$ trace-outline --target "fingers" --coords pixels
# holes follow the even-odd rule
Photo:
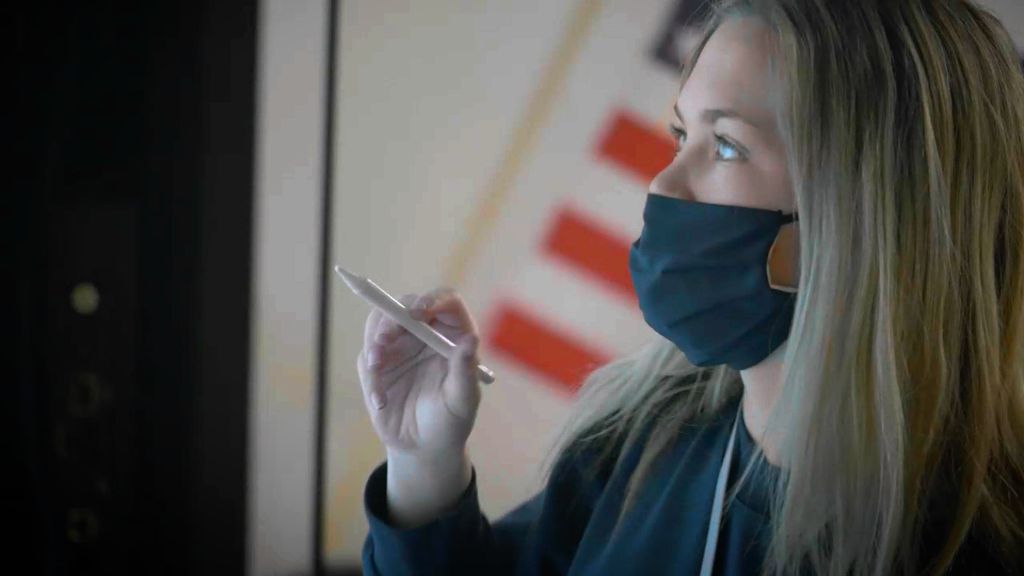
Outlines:
[[[382,343],[380,337],[367,348],[367,363],[370,368],[382,372],[389,371],[404,366],[412,359],[418,356],[427,346],[421,339],[403,328],[397,337],[388,337],[389,341]],[[374,365],[379,358],[380,366],[375,369]]]
[[[373,343],[377,330],[379,324],[384,315],[378,308],[372,307],[364,326],[364,348]]]
[[[450,360],[451,378],[446,380],[444,388],[445,402],[452,414],[469,422],[473,421],[480,399],[480,392],[477,374],[479,337],[472,333],[467,333],[457,342],[457,352]]]
[[[393,337],[397,331],[396,326],[400,326],[375,306],[370,312],[364,327],[364,344],[357,358],[357,370],[364,393],[364,397],[369,405],[376,404],[375,400],[381,401],[381,406],[371,406],[375,409],[381,409],[386,398],[386,390],[378,389],[379,378],[377,377],[384,360],[384,347],[377,341],[383,331],[385,340]],[[415,300],[416,294],[407,294],[398,300],[405,305]],[[378,365],[370,367],[371,360]]]
[[[385,314],[380,314],[382,315],[373,338],[370,342],[374,342],[382,344],[387,344],[392,342],[404,333],[409,333],[404,327],[389,316]],[[399,298],[399,302],[407,308],[412,305],[416,298],[416,294],[407,294]]]
[[[357,358],[357,369],[362,387],[365,402],[370,413],[383,409],[386,405],[387,401],[387,390],[380,386],[380,380],[377,375],[377,369],[372,369],[367,366],[367,351],[365,347],[360,352]]]
[[[432,291],[417,299],[410,312],[415,319],[427,322],[434,320],[441,324],[455,328],[462,332],[471,332],[476,333],[476,325],[460,294],[454,288],[443,286]]]
[[[381,384],[380,375],[395,367],[399,367],[422,352],[426,345],[407,329],[380,310],[374,307],[367,318],[364,329],[364,345],[357,359],[357,367],[368,407],[378,411],[386,403],[387,391]],[[475,323],[459,293],[451,287],[441,286],[421,295],[405,294],[399,300],[414,319],[428,323],[437,331],[453,342],[461,339],[468,334],[475,336],[477,332]],[[465,400],[466,393],[461,394]]]

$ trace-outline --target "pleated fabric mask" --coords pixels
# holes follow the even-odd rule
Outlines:
[[[642,234],[631,246],[629,256],[631,278],[645,321],[660,334],[672,342],[697,366],[728,365],[738,371],[760,363],[788,338],[795,305],[795,290],[771,285],[768,267],[769,256],[784,225],[797,220],[796,214],[756,208],[703,203],[648,193],[644,209]]]

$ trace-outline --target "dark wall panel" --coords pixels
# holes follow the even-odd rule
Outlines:
[[[247,387],[257,4],[232,0],[194,3],[27,3],[14,9],[16,86],[14,192],[5,198],[5,247],[9,247],[15,339],[11,401],[4,404],[5,444],[13,458],[3,505],[16,520],[16,553],[42,574],[166,574],[242,573],[245,565]]]

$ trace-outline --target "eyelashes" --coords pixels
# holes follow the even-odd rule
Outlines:
[[[746,160],[746,154],[737,146],[720,135],[714,134],[716,142],[716,160],[728,162],[733,161]],[[672,124],[668,128],[671,135],[675,143],[676,154],[680,153],[681,147],[680,142],[684,140],[687,134],[685,130],[680,126]],[[721,154],[722,150],[728,150],[728,154]]]

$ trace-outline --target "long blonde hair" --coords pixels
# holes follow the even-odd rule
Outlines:
[[[842,1],[814,0],[727,0],[714,5],[695,53],[683,69],[684,80],[708,38],[726,17],[753,16],[768,24],[779,42],[773,70],[781,95],[777,120],[786,147],[800,219],[800,278],[793,322],[784,354],[783,387],[770,422],[782,430],[781,473],[772,505],[772,536],[765,573],[792,573],[805,566],[820,574],[943,573],[970,534],[1010,570],[1024,553],[1024,273],[1024,81],[1010,37],[995,16],[963,0]],[[620,520],[635,500],[653,461],[670,445],[681,429],[719,411],[743,391],[739,374],[725,366],[704,369],[693,366],[674,345],[656,334],[649,344],[590,373],[578,393],[570,418],[548,456],[545,477],[560,462],[592,447],[592,472],[614,462],[649,428],[639,462],[629,478]]]

